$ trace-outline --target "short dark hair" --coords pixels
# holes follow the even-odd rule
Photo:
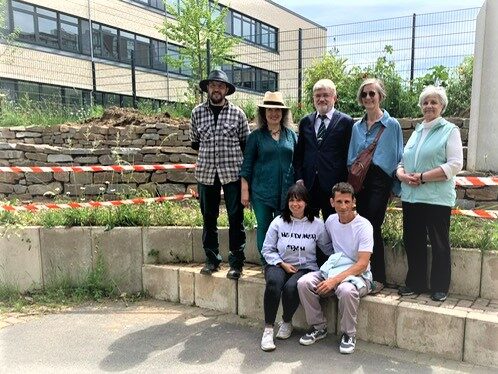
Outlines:
[[[310,222],[313,222],[314,216],[312,211],[309,205],[309,195],[307,190],[305,186],[301,183],[297,183],[292,186],[288,190],[286,198],[285,203],[281,216],[285,222],[290,223],[292,214],[289,208],[289,201],[293,198],[300,200],[303,200],[306,204],[304,211],[304,216],[307,217]]]
[[[349,183],[345,182],[340,182],[336,184],[335,184],[332,189],[332,198],[335,198],[335,194],[336,192],[343,193],[350,193],[354,199],[355,195],[355,193],[353,188]]]

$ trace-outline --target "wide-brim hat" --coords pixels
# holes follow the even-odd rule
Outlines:
[[[257,106],[261,107],[266,108],[272,108],[289,109],[284,103],[283,96],[281,92],[278,91],[274,92],[268,91],[264,94],[263,102]]]
[[[229,82],[227,74],[224,71],[220,70],[215,70],[211,71],[207,79],[199,81],[199,86],[202,91],[207,93],[207,87],[209,82],[212,81],[216,81],[221,82],[226,84],[228,88],[227,96],[233,94],[236,90],[235,86],[231,83]]]

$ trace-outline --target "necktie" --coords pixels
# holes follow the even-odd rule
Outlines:
[[[319,117],[321,120],[321,122],[318,129],[317,136],[318,144],[320,145],[323,139],[324,133],[325,135],[326,128],[325,123],[325,119],[328,117],[325,115],[320,115]]]

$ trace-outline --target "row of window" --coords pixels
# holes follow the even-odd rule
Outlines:
[[[20,32],[19,39],[23,41],[66,51],[88,55],[91,55],[91,45],[93,45],[93,55],[98,58],[130,64],[133,51],[136,65],[156,70],[165,71],[186,76],[191,75],[191,68],[187,63],[180,67],[166,66],[164,59],[165,55],[179,57],[182,49],[177,45],[139,35],[98,23],[93,22],[90,32],[90,24],[87,20],[57,12],[40,7],[12,0],[12,16],[11,29],[17,28]],[[229,62],[222,68],[233,77],[234,84],[243,88],[260,92],[264,92],[272,87],[276,89],[278,76],[275,72],[235,62]]]
[[[0,93],[6,94],[10,101],[18,102],[26,99],[37,102],[43,102],[44,107],[51,105],[57,107],[70,107],[77,109],[89,106],[91,103],[91,91],[72,87],[65,87],[17,80],[5,79],[0,79]],[[111,106],[132,107],[133,103],[132,96],[112,93],[100,92],[96,92],[95,104],[106,107]],[[160,107],[165,101],[155,99],[145,98],[137,98],[138,102],[146,102],[154,107]]]
[[[271,26],[251,17],[242,14],[227,7],[227,14],[225,20],[227,34],[239,37],[249,43],[264,47],[273,51],[278,51],[278,30],[274,27]],[[165,11],[165,6],[162,0],[131,0],[162,11]],[[179,10],[180,7],[180,0],[167,0],[167,2]],[[226,8],[221,5],[219,5],[221,9]]]

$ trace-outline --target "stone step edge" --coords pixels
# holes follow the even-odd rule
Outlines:
[[[376,295],[369,295],[361,299],[358,316],[357,335],[359,340],[430,354],[449,359],[487,366],[498,367],[498,313],[461,307],[447,308],[440,305],[419,304],[414,298],[402,298],[396,294],[396,290],[387,289]],[[263,316],[263,298],[265,281],[259,266],[244,268],[244,275],[237,281],[227,279],[224,268],[210,276],[199,274],[200,264],[169,264],[167,265],[143,265],[143,289],[153,298],[206,308],[261,320]],[[324,310],[329,322],[329,332],[337,333],[337,301],[330,297],[325,304]],[[301,305],[293,318],[293,324],[298,328],[308,328]]]

